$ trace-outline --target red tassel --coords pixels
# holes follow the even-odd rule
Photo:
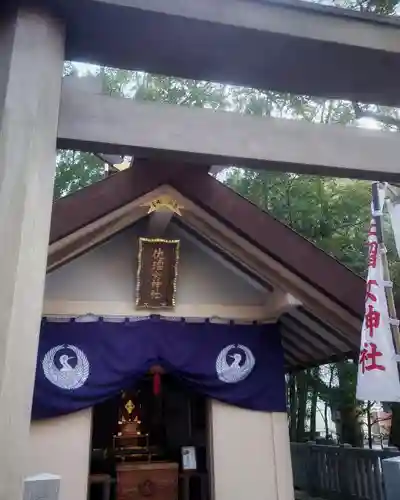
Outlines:
[[[161,390],[161,378],[160,373],[156,372],[153,377],[153,392],[155,396],[158,396],[160,394]]]

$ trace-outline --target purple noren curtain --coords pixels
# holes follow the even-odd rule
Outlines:
[[[180,322],[157,318],[143,318],[135,321],[113,322],[100,321],[92,322],[54,322],[43,320],[41,329],[32,414],[33,419],[47,418],[69,413],[90,407],[113,396],[121,390],[134,385],[153,365],[160,365],[192,389],[207,396],[240,407],[263,411],[286,411],[284,378],[283,353],[278,325],[245,325]]]

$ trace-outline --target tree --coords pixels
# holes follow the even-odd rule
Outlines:
[[[330,399],[329,397],[324,400],[324,413],[325,435],[325,439],[328,440],[330,433],[329,431],[328,412],[330,405]],[[329,373],[327,379],[326,391],[328,395],[331,394],[331,390],[333,386],[333,382],[334,376],[336,369],[336,365],[331,364],[327,367]],[[320,377],[315,378],[316,384],[322,379]]]
[[[289,435],[291,441],[296,441],[297,435],[297,404],[296,383],[296,379],[294,374],[290,374],[288,377],[287,389],[288,395],[289,419]]]
[[[296,434],[296,442],[304,442],[306,439],[306,425],[307,407],[309,387],[308,384],[308,370],[300,371],[296,376],[297,386],[297,411]]]
[[[105,164],[93,154],[81,152],[63,150],[58,152],[57,159],[57,166],[54,187],[54,197],[58,198],[67,194],[70,194],[103,178],[105,173]]]
[[[310,380],[311,378],[310,390],[311,394],[310,399],[310,424],[309,439],[313,442],[316,438],[316,419],[317,413],[318,395],[318,391],[316,385],[311,383],[314,380],[318,380],[320,377],[320,367],[316,367],[311,370],[311,374]]]
[[[363,435],[361,427],[360,417],[363,412],[356,400],[355,392],[357,372],[355,363],[344,361],[337,364],[339,384],[337,394],[337,407],[340,413],[340,438],[342,443],[352,444],[352,446],[363,447]]]
[[[233,169],[226,176],[225,182],[236,191],[274,216],[279,220],[287,224],[303,236],[317,244],[321,248],[334,256],[360,274],[366,274],[366,251],[365,244],[366,232],[370,219],[370,187],[367,182],[325,178],[313,176],[300,176],[292,174],[278,174],[270,172]]]

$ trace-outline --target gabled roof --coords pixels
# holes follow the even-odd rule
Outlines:
[[[197,165],[181,165],[140,161],[131,168],[55,202],[53,209],[48,266],[51,270],[97,245],[147,214],[144,203],[165,189],[172,190],[188,206],[179,222],[242,267],[267,287],[281,286],[301,301],[302,305],[282,316],[283,341],[288,364],[295,369],[347,356],[354,356],[359,348],[359,339],[364,303],[365,281],[313,244],[208,174],[207,169]]]

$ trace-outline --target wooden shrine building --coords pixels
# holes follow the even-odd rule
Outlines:
[[[208,173],[186,165],[144,161],[136,161],[133,167],[55,202],[53,209],[43,311],[48,320],[85,317],[88,313],[106,318],[143,317],[155,312],[163,317],[200,323],[204,322],[250,324],[255,321],[265,325],[278,324],[282,338],[285,371],[294,370],[337,359],[357,356],[364,292],[363,280],[308,241],[222,184]],[[165,393],[164,409],[168,436],[176,419],[183,418],[176,440],[180,447],[194,446],[197,454],[197,470],[184,470],[178,454],[165,456],[162,462],[154,458],[151,478],[156,488],[166,473],[158,470],[159,464],[179,464],[179,500],[240,498],[244,493],[259,496],[261,491],[268,491],[266,498],[293,499],[293,493],[286,412],[260,412],[206,399],[203,411],[203,428],[185,435],[186,426],[196,429],[196,422],[185,423],[186,407],[181,407],[171,422],[168,411],[171,404],[167,375],[162,374],[161,384]],[[50,471],[61,476],[60,500],[84,500],[91,483],[104,476],[104,467],[96,469],[95,455],[120,457],[111,441],[96,450],[92,441],[99,433],[97,420],[102,419],[103,430],[108,425],[97,406],[76,413],[32,422],[29,441],[29,474]],[[139,237],[180,241],[175,308],[144,309],[136,306],[139,290],[137,280]],[[121,484],[138,481],[137,470],[121,477],[121,466],[125,474],[130,462],[113,463],[106,473],[116,482],[116,499],[144,499],[145,493],[127,494]],[[177,499],[165,486],[163,496],[154,494],[154,498]],[[160,211],[148,211],[153,206],[161,207]],[[91,494],[95,496],[96,488],[92,483]]]
[[[394,133],[335,125],[325,125],[134,101],[104,94],[97,79],[63,78],[63,61],[69,60],[278,91],[386,105],[400,104],[400,21],[293,0],[169,0],[1,0],[0,5],[0,353],[0,500],[22,500],[24,478],[39,471],[61,475],[60,500],[85,500],[89,477],[101,473],[116,478],[112,485],[125,500],[156,495],[161,481],[175,497],[179,485],[181,500],[193,500],[191,489],[208,492],[214,500],[242,500],[244,496],[277,500],[293,500],[287,427],[283,399],[283,372],[356,354],[358,347],[364,292],[363,281],[316,247],[207,175],[212,165],[229,165],[398,182],[400,143]],[[113,155],[134,155],[134,167],[57,202],[52,206],[57,147]],[[156,478],[146,478],[148,464],[135,475],[122,467],[125,445],[162,466]],[[175,241],[168,249],[168,281],[161,258],[152,262],[141,238]],[[171,371],[202,391],[200,400],[176,387]],[[152,281],[146,297],[136,301],[150,264]],[[143,379],[136,387],[140,394],[129,396],[130,384],[140,371]],[[112,386],[121,398],[105,410],[106,401]],[[76,318],[68,322],[41,321],[43,316]],[[173,211],[148,213],[152,203]],[[218,353],[225,335],[235,338]],[[79,321],[90,313],[98,319],[89,323]],[[181,343],[167,342],[179,330]],[[113,470],[99,471],[105,459]],[[134,486],[130,481],[141,474],[145,478]]]

